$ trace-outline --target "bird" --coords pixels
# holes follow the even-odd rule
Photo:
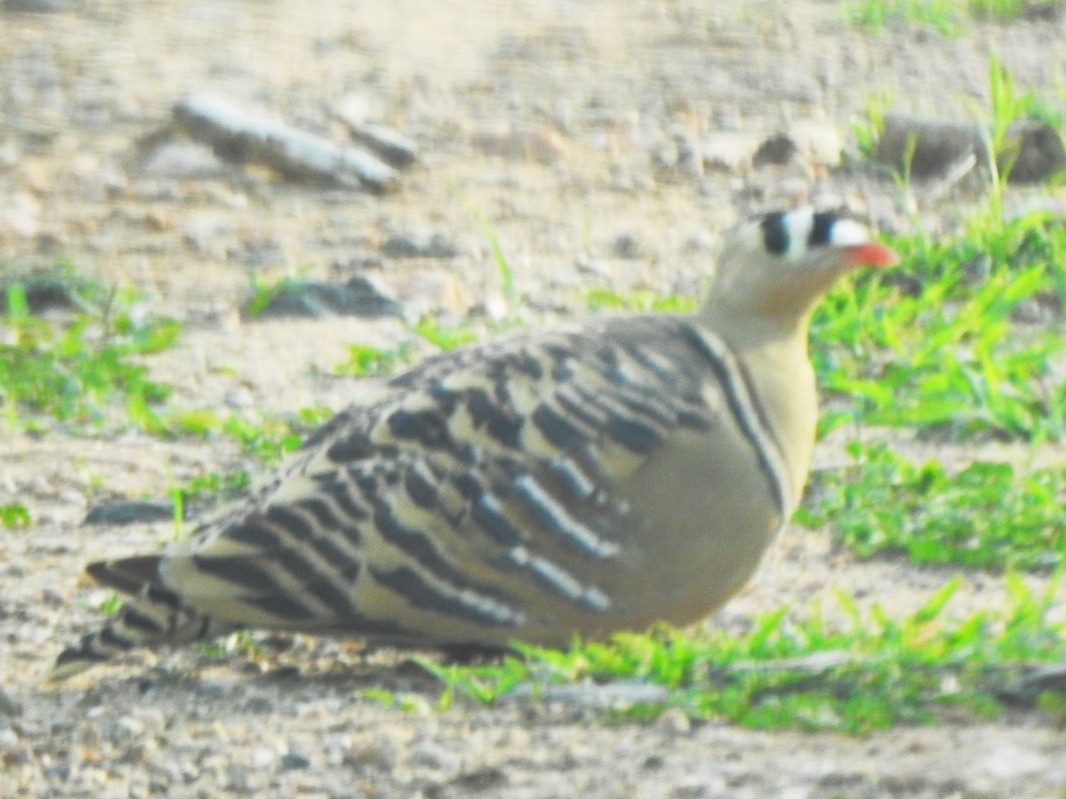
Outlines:
[[[893,266],[899,257],[849,214],[803,206],[751,215],[726,234],[704,301],[691,313],[605,315],[522,331],[434,355],[385,381],[380,390],[355,401],[314,431],[295,454],[239,497],[207,514],[187,536],[159,552],[92,562],[85,570],[96,582],[127,595],[118,611],[57,656],[50,677],[59,680],[139,646],[152,649],[206,640],[247,628],[359,638],[368,645],[455,651],[505,651],[516,642],[564,649],[577,637],[592,640],[662,622],[683,627],[711,615],[746,584],[799,502],[810,469],[817,418],[817,394],[807,341],[812,310],[835,281],[858,268]]]

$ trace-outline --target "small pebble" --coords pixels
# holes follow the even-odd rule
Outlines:
[[[274,703],[263,697],[250,697],[244,704],[244,711],[251,713],[268,713],[274,711]]]
[[[226,390],[223,397],[223,403],[228,407],[240,410],[251,409],[255,404],[255,398],[251,390],[243,386],[235,386]]]
[[[22,707],[20,703],[13,698],[2,688],[0,688],[0,716],[4,716],[11,717],[20,715],[22,712]]]
[[[640,257],[642,251],[639,243],[634,235],[628,233],[624,233],[617,236],[612,244],[612,252],[616,257],[624,259],[635,259]]]
[[[120,525],[148,523],[173,519],[174,515],[173,504],[169,502],[148,500],[120,500],[101,503],[90,509],[82,523],[88,525],[97,524]]]
[[[275,752],[268,748],[264,747],[257,747],[252,752],[250,756],[251,766],[256,769],[264,769],[273,765],[277,758]]]
[[[116,725],[118,730],[122,732],[125,737],[137,737],[141,735],[145,732],[145,725],[138,719],[131,716],[123,716],[117,720]]]
[[[798,155],[799,147],[791,137],[784,133],[778,133],[763,141],[758,147],[752,157],[752,164],[757,168],[770,165],[779,166],[786,166]]]
[[[308,769],[311,765],[311,761],[307,758],[301,755],[294,753],[289,753],[282,756],[279,762],[279,770],[284,771],[302,769]]]
[[[413,140],[394,130],[385,126],[376,124],[349,124],[349,130],[353,139],[367,146],[387,163],[398,168],[406,168],[418,160],[417,147]]]
[[[150,177],[180,180],[200,179],[218,176],[225,173],[228,168],[208,146],[188,140],[176,139],[161,144],[143,157],[140,167],[143,174]]]
[[[382,256],[390,258],[450,258],[458,255],[458,249],[443,233],[428,231],[415,231],[392,235],[381,244],[380,251]]]
[[[5,10],[18,12],[47,14],[54,13],[60,13],[68,10],[71,4],[62,0],[5,0],[4,5]]]
[[[430,741],[426,741],[412,747],[408,755],[411,764],[417,766],[423,766],[434,769],[441,769],[447,756],[445,752],[438,746]]]
[[[673,736],[679,736],[686,735],[691,732],[692,724],[688,715],[678,708],[669,708],[661,713],[655,722],[656,729]]]
[[[716,131],[705,136],[701,141],[700,149],[705,168],[722,172],[735,173],[742,171],[751,163],[752,155],[760,144],[758,138],[747,132],[728,132]]]
[[[1017,779],[1047,771],[1049,764],[1048,758],[1037,752],[1014,744],[1006,744],[993,747],[979,760],[983,765],[984,770],[991,775],[999,779]]]

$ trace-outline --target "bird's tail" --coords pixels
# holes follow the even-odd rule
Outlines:
[[[153,556],[140,556],[120,560],[92,563],[87,568],[87,573],[98,582],[130,595],[115,614],[97,631],[85,635],[79,643],[64,650],[57,658],[48,677],[50,681],[62,680],[133,648],[181,644],[213,638],[236,629],[233,624],[215,619],[186,605],[178,595],[161,584],[158,574],[159,557]]]

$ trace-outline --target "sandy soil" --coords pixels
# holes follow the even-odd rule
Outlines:
[[[889,96],[905,111],[959,115],[986,99],[987,55],[998,51],[1021,87],[1050,92],[1062,77],[1066,16],[971,27],[958,39],[915,28],[864,36],[845,24],[837,1],[719,3],[570,1],[305,2],[59,2],[60,13],[36,14],[0,7],[0,263],[28,267],[67,258],[85,273],[140,288],[151,306],[186,321],[178,348],[148,359],[154,375],[175,385],[175,405],[284,411],[318,403],[338,407],[361,390],[356,381],[325,376],[353,341],[390,346],[407,335],[396,321],[333,319],[241,323],[237,314],[252,279],[297,274],[326,278],[369,270],[412,305],[452,315],[551,317],[584,308],[583,287],[696,291],[724,227],[752,207],[809,195],[847,200],[887,225],[906,225],[892,181],[828,165],[818,149],[831,149],[872,95]],[[299,638],[271,657],[267,673],[241,655],[212,660],[194,652],[135,657],[52,690],[39,678],[62,645],[90,626],[103,593],[77,577],[86,559],[158,546],[172,536],[171,526],[85,527],[85,510],[110,496],[161,496],[172,482],[245,464],[232,442],[162,441],[135,432],[102,440],[11,435],[0,446],[0,502],[23,501],[33,526],[0,534],[0,796],[37,797],[655,797],[1066,797],[1066,734],[1036,713],[897,729],[864,737],[757,732],[665,714],[653,724],[614,726],[560,701],[513,700],[489,709],[461,703],[447,712],[390,709],[356,695],[368,685],[412,691],[432,702],[435,687],[389,652],[364,658],[348,644]],[[151,158],[177,98],[199,90],[266,107],[301,126],[341,138],[331,111],[352,107],[404,131],[419,143],[423,160],[388,197],[299,185],[192,156],[168,164]],[[835,585],[898,612],[915,607],[953,573],[892,561],[856,562],[821,533],[791,529],[754,584],[712,623],[739,625],[762,609],[806,601]],[[759,169],[695,162],[685,154],[694,142],[716,152],[730,144],[800,128],[813,131],[813,150],[791,166]],[[450,259],[381,259],[383,241],[428,230],[442,233],[459,252]],[[524,309],[508,309],[477,213],[492,221],[511,261]],[[999,578],[971,573],[958,599],[959,611],[1004,601]],[[957,197],[921,207],[928,225],[950,224]],[[830,442],[817,453],[821,463],[839,454]]]

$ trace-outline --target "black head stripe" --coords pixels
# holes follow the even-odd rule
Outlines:
[[[773,212],[763,215],[760,224],[765,248],[768,252],[778,255],[782,255],[788,251],[790,242],[790,235],[786,220],[786,214],[782,212]]]
[[[814,214],[812,227],[807,242],[809,247],[825,246],[831,243],[830,238],[833,227],[839,218],[837,214],[830,212],[820,212]]]

